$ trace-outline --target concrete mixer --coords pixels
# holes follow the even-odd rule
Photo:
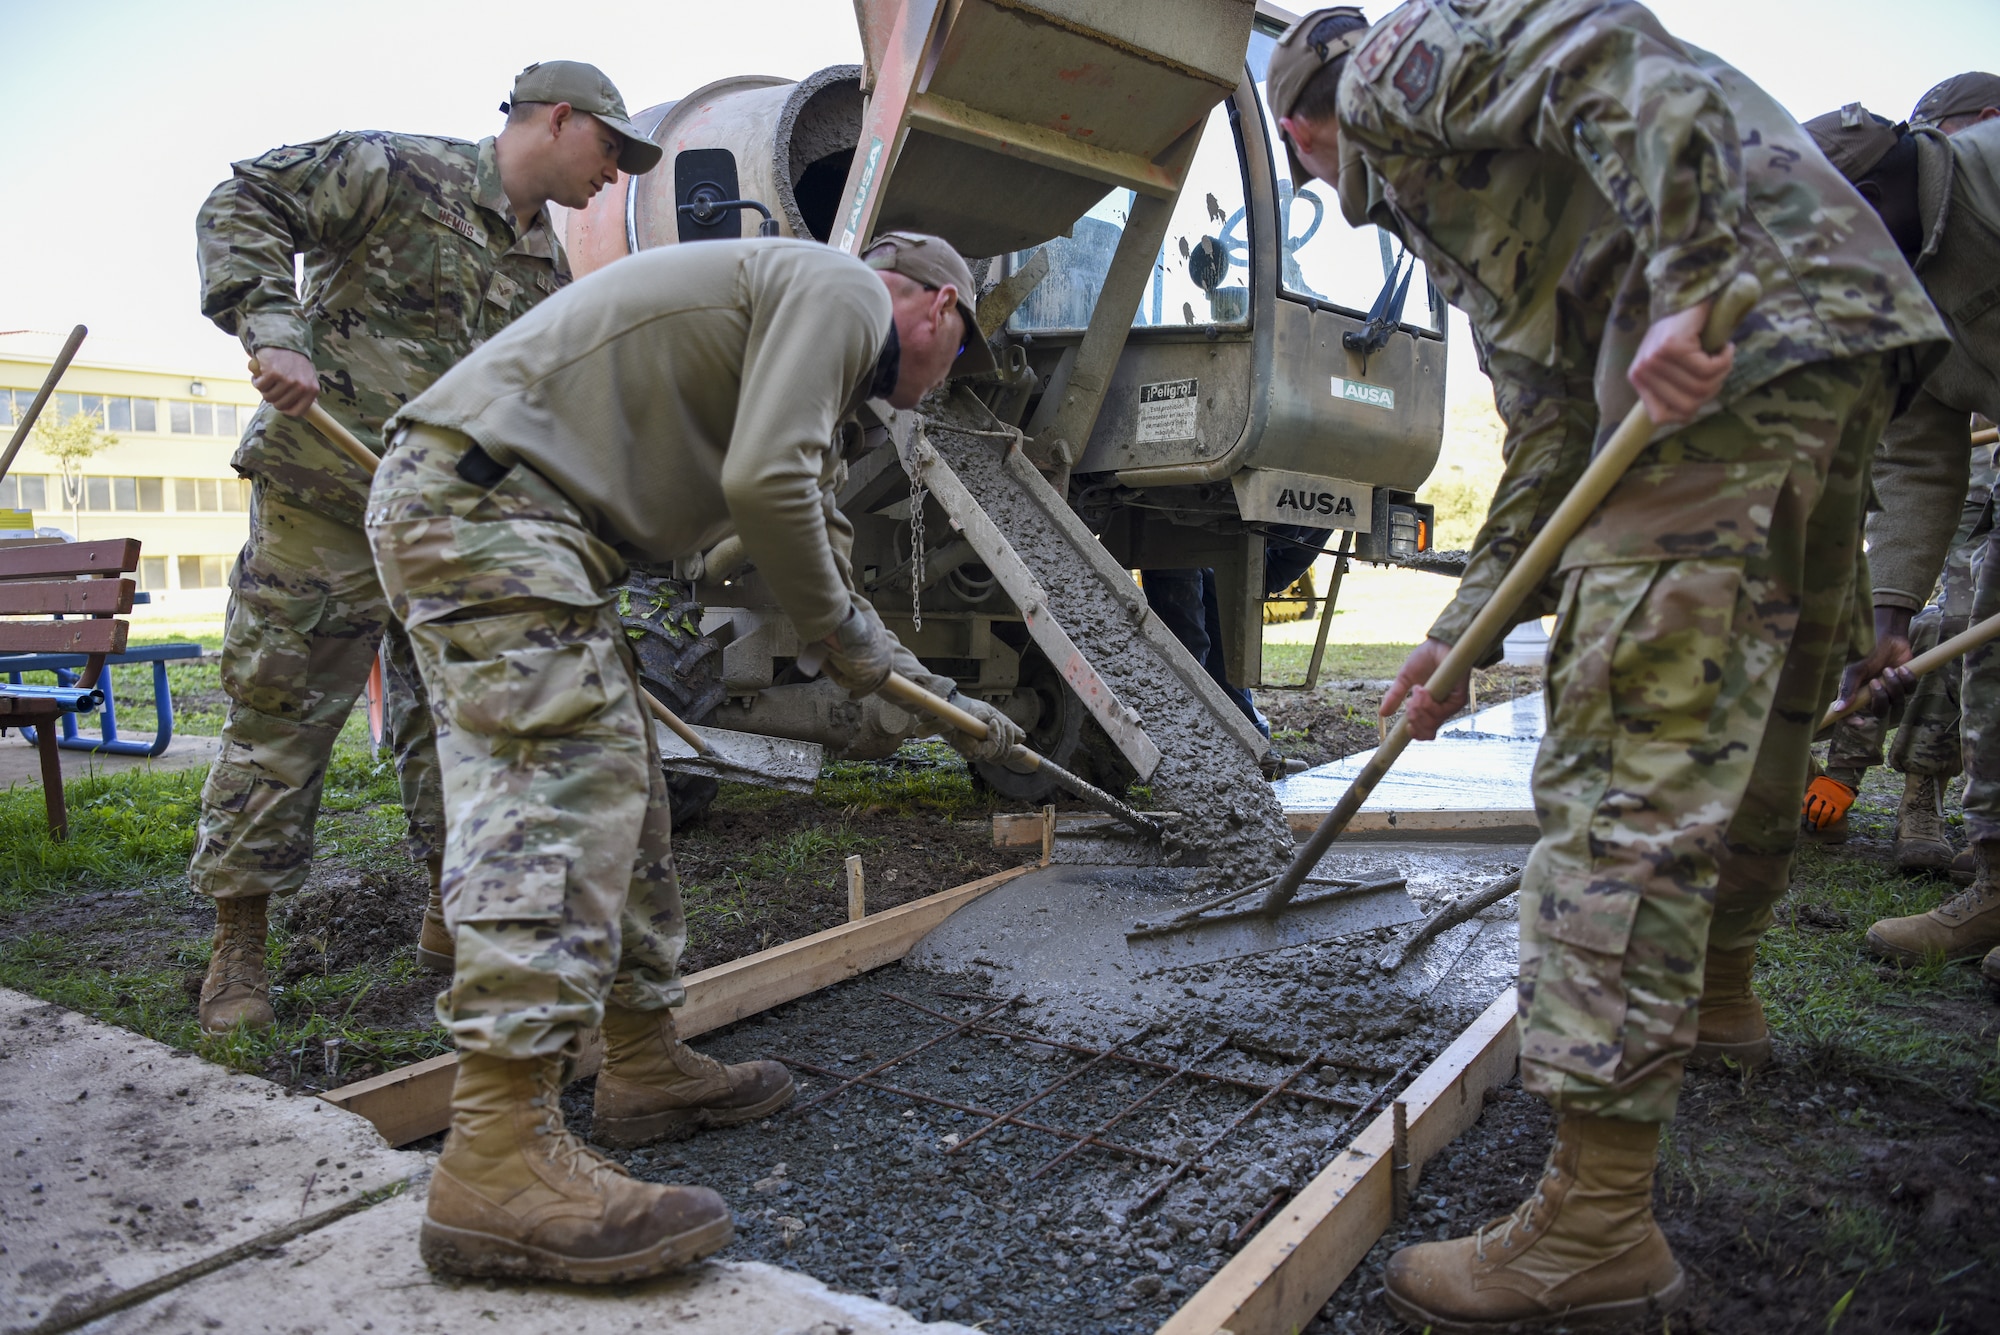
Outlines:
[[[1260,685],[1266,561],[1332,530],[1354,561],[1404,563],[1429,548],[1430,513],[1413,495],[1435,465],[1443,428],[1445,313],[1420,264],[1385,233],[1347,228],[1327,187],[1293,190],[1262,90],[1268,52],[1291,16],[1245,0],[856,0],[866,64],[826,68],[804,79],[725,77],[633,118],[666,152],[660,170],[613,185],[567,223],[569,255],[581,274],[645,248],[761,234],[807,237],[856,252],[877,231],[899,225],[942,234],[976,263],[979,321],[1003,372],[904,414],[878,404],[841,494],[863,586],[896,633],[934,669],[1018,718],[1034,748],[1110,788],[1145,780],[1163,806],[1182,809],[1174,788],[1225,774],[1255,790],[1236,817],[1275,841],[1284,825],[1258,773],[1269,743],[1148,607],[1133,571],[1212,569],[1228,680]],[[892,703],[859,701],[796,670],[797,639],[752,570],[737,565],[724,549],[637,579],[629,610],[649,679],[681,709],[721,726],[819,742],[841,757],[886,756],[911,723]],[[1012,798],[1040,801],[1047,781],[983,766],[983,779]]]

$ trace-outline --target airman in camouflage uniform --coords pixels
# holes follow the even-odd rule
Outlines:
[[[1919,680],[1901,712],[1887,754],[1888,766],[1904,777],[1904,793],[1898,810],[1894,849],[1898,865],[1909,871],[1950,870],[1955,856],[1943,816],[1942,797],[1947,784],[1962,772],[1960,693],[1963,659],[1955,659],[1941,669]],[[1911,652],[1920,654],[1963,631],[1969,623],[1974,591],[1974,566],[1992,528],[1988,505],[1994,482],[1993,449],[1985,445],[1973,449],[1971,480],[1935,600],[1910,622]],[[1837,723],[1829,741],[1826,773],[1849,788],[1858,789],[1867,769],[1883,764],[1888,717],[1861,710]],[[1884,511],[1871,512],[1867,527],[1869,549],[1881,549],[1898,541],[1883,529]],[[1845,811],[1828,828],[1807,834],[1818,842],[1839,844],[1848,837]],[[1894,432],[1911,414],[1905,413],[1890,429]]]
[[[866,439],[850,420],[871,396],[908,409],[954,370],[990,371],[995,364],[973,321],[971,271],[942,239],[890,232],[867,251],[867,263],[818,243],[787,239],[698,242],[645,251],[589,276],[488,343],[406,408],[370,497],[366,527],[386,589],[435,703],[448,819],[443,888],[457,966],[438,1013],[460,1049],[452,1128],[429,1189],[423,1245],[427,1263],[449,1273],[585,1280],[633,1277],[702,1256],[729,1239],[729,1211],[712,1191],[631,1183],[566,1132],[558,1106],[564,1056],[601,1025],[606,1058],[597,1078],[591,1138],[626,1147],[766,1116],[792,1097],[791,1075],[772,1060],[725,1065],[689,1049],[674,1029],[685,919],[670,857],[670,807],[615,598],[628,561],[690,558],[733,533],[805,643],[825,653],[829,674],[858,697],[880,688],[894,670],[950,697],[953,681],[928,674],[855,590],[850,529],[835,504],[849,453]],[[947,733],[973,759],[999,760],[1022,733],[987,701],[959,699],[989,730],[985,740]]]
[[[377,132],[344,133],[240,162],[200,209],[197,225],[203,311],[262,363],[255,382],[268,400],[250,419],[232,465],[252,481],[249,538],[232,573],[220,676],[230,702],[217,760],[207,780],[190,876],[195,888],[217,900],[217,939],[200,1004],[205,1029],[271,1024],[263,946],[267,897],[299,889],[310,863],[326,765],[380,645],[384,648],[388,732],[396,759],[412,856],[431,865],[434,889],[419,952],[430,968],[449,967],[450,944],[436,910],[435,882],[442,842],[442,792],[429,713],[406,638],[389,615],[360,523],[370,476],[297,417],[316,400],[372,450],[387,419],[480,343],[568,283],[569,270],[545,204],[582,205],[622,167],[643,172],[661,153],[629,125],[615,89],[593,66],[553,61],[522,72],[501,135],[476,142]],[[303,292],[295,285],[294,256],[303,259]]]
[[[1932,587],[1954,533],[1938,520],[1966,487],[1973,413],[2000,418],[2000,414],[2000,219],[2000,81],[1987,74],[1948,80],[1918,105],[1928,124],[1898,127],[1854,104],[1808,123],[1818,142],[1875,206],[1935,303],[1954,339],[1950,354],[1923,385],[1913,406],[1885,435],[1873,465],[1882,511],[1872,525],[1876,629],[1886,641],[1907,640],[1914,590]],[[1966,656],[1961,687],[1966,829],[1976,873],[1969,888],[1929,912],[1875,923],[1868,934],[1869,951],[1896,962],[1983,957],[1982,970],[2000,983],[2000,654],[1990,642]],[[1970,617],[1975,622],[2000,613],[2000,560],[1996,560],[1990,496],[1984,517],[1989,533],[1976,569]],[[1878,678],[1884,697],[1894,698],[1907,683]]]
[[[1461,1331],[1631,1316],[1679,1301],[1685,1280],[1649,1208],[1659,1125],[1672,1118],[1684,1063],[1701,1037],[1752,1052],[1769,1042],[1746,982],[1753,950],[1785,885],[1813,727],[1852,631],[1868,458],[1900,381],[1915,378],[1943,331],[1883,227],[1774,101],[1720,59],[1677,42],[1643,6],[1587,0],[1413,0],[1367,30],[1337,9],[1307,16],[1273,55],[1272,101],[1299,167],[1336,183],[1345,216],[1397,232],[1471,324],[1515,411],[1512,455],[1464,589],[1402,671],[1384,709],[1410,694],[1409,723],[1426,737],[1461,701],[1433,701],[1420,686],[1468,624],[1506,557],[1491,537],[1529,534],[1637,397],[1664,428],[1564,553],[1549,673],[1549,727],[1533,776],[1542,834],[1522,881],[1522,1077],[1563,1114],[1546,1174],[1528,1202],[1475,1237],[1403,1249],[1384,1276],[1390,1305],[1407,1321]],[[1762,297],[1721,356],[1699,348],[1709,301],[1743,271],[1762,282]],[[1705,988],[1716,989],[1718,954],[1741,976],[1741,1018],[1711,1034]]]

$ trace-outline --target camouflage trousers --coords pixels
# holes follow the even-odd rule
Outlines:
[[[1992,640],[1967,655],[1963,660],[1961,735],[1965,758],[1966,783],[1963,802],[1968,840],[1985,841],[2000,839],[2000,648]],[[2000,522],[1987,535],[1977,561],[1970,622],[1975,623],[2000,614]]]
[[[1786,888],[1815,722],[1837,679],[1841,651],[1860,628],[1854,599],[1869,458],[1887,413],[1884,367],[1878,359],[1849,359],[1795,370],[1651,447],[1569,550],[1547,685],[1549,727],[1533,770],[1541,837],[1528,862],[1521,892],[1520,1005],[1523,1083],[1563,1110],[1651,1123],[1671,1120],[1696,1031],[1706,949],[1754,945]]]
[[[613,601],[626,562],[587,531],[577,510],[532,469],[518,465],[490,488],[462,479],[454,469],[470,442],[456,433],[420,427],[402,433],[386,455],[371,494],[366,527],[392,607],[405,624],[433,707],[447,814],[442,892],[457,957],[450,989],[439,997],[437,1013],[459,1047],[514,1059],[556,1053],[599,1024],[607,998],[631,1009],[656,1010],[682,1002],[677,966],[685,943],[685,919],[671,855],[669,803],[651,727],[639,704],[636,670]]]
[[[383,649],[386,719],[408,825],[407,849],[415,860],[429,860],[442,845],[442,790],[429,714],[407,639],[391,617],[365,536],[358,527],[258,480],[252,483],[249,536],[232,571],[220,669],[221,684],[230,701],[217,757],[205,784],[190,877],[195,889],[216,899],[293,893],[303,884],[311,862],[324,777],[337,738],[363,689],[379,645]]]
[[[1957,659],[1919,680],[1901,715],[1886,759],[1896,772],[1950,779],[1964,771],[1961,737],[1961,699],[1964,659]],[[1913,652],[1921,653],[1966,629],[1973,609],[1977,568],[1988,542],[1991,526],[1986,486],[1976,481],[1946,561],[1938,599],[1914,618],[1910,629]],[[1890,722],[1886,717],[1856,714],[1836,725],[1828,746],[1828,770],[1863,770],[1884,764],[1884,740]]]

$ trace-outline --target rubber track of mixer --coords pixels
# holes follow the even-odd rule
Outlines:
[[[1280,869],[1293,851],[1293,840],[1271,784],[1261,775],[1253,755],[1164,657],[1163,651],[1137,632],[1125,602],[1008,471],[993,438],[962,434],[934,419],[927,424],[927,438],[999,528],[1045,592],[1050,611],[1121,701],[1138,714],[1163,757],[1150,782],[1155,805],[1181,814],[1171,843],[1185,851],[1184,862],[1207,861],[1225,886],[1249,882]],[[1199,673],[1190,657],[1182,670]],[[1233,710],[1218,690],[1213,696]]]

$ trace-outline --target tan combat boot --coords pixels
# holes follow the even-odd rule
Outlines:
[[[591,1140],[607,1147],[628,1148],[660,1140],[685,1138],[704,1128],[738,1124],[766,1116],[790,1100],[795,1090],[791,1073],[782,1063],[767,1060],[728,1065],[695,1052],[676,1037],[671,1010],[639,1011],[608,1004],[602,1027],[606,1056],[597,1078]]]
[[[455,940],[445,921],[441,897],[442,855],[427,860],[430,877],[429,897],[421,925],[416,951],[420,966],[428,971],[447,974],[453,972],[455,960]]]
[[[1941,786],[1934,775],[1907,774],[1904,793],[1898,812],[1894,852],[1899,868],[1915,871],[1950,871],[1954,853],[1943,814]]]
[[[564,1062],[560,1056],[514,1060],[462,1051],[452,1098],[453,1123],[430,1182],[420,1253],[430,1270],[457,1276],[607,1284],[642,1279],[690,1264],[725,1247],[733,1238],[733,1219],[721,1196],[708,1188],[652,1185],[635,1181],[587,1147],[567,1129],[559,1106]]]
[[[1652,1214],[1651,1195],[1659,1134],[1659,1126],[1569,1114],[1561,1119],[1548,1163],[1533,1195],[1508,1216],[1492,1221],[1467,1238],[1404,1247],[1389,1259],[1384,1276],[1388,1306],[1407,1323],[1442,1333],[1482,1332],[1621,1322],[1671,1311],[1683,1300],[1684,1276]]]
[[[199,996],[199,1022],[204,1032],[221,1035],[240,1025],[255,1030],[269,1029],[275,1022],[265,958],[268,924],[267,920],[268,896],[222,898],[214,901],[217,913],[210,964]]]
[[[1703,992],[1700,1003],[1697,1043],[1688,1060],[1692,1064],[1718,1067],[1730,1062],[1751,1071],[1762,1067],[1771,1061],[1772,1045],[1762,1003],[1750,985],[1756,953],[1755,945],[1734,950],[1708,949],[1705,960]]]
[[[1935,956],[1951,961],[1978,958],[2000,945],[2000,887],[1995,884],[1996,863],[2000,863],[2000,841],[1974,843],[1977,873],[1970,887],[1927,913],[1878,921],[1867,932],[1866,947],[1875,956],[1900,964],[1916,963]]]

